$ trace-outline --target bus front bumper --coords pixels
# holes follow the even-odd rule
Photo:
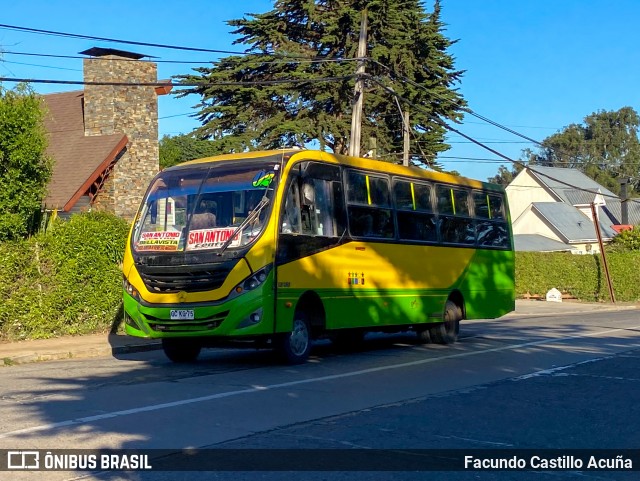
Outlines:
[[[125,291],[123,293],[125,334],[137,337],[152,338],[197,337],[223,337],[230,338],[257,337],[273,334],[273,301],[271,296],[265,296],[261,289],[256,289],[230,300],[213,302],[174,304],[152,304],[140,301]]]

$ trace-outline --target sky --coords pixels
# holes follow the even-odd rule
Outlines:
[[[618,109],[629,106],[640,112],[640,2],[634,0],[442,0],[442,19],[446,25],[445,36],[457,42],[448,50],[456,59],[455,68],[466,71],[457,87],[474,112],[538,142],[597,111]],[[0,32],[0,77],[82,81],[82,60],[20,55],[16,53],[29,53],[77,56],[79,52],[95,46],[125,50],[156,57],[159,80],[187,73],[225,55],[35,34],[8,28],[14,26],[130,41],[219,50],[242,50],[226,21],[244,16],[248,13],[263,13],[274,8],[271,0],[244,0],[240,1],[194,0],[183,4],[141,0],[66,1],[58,0],[31,0],[27,3],[4,0]],[[447,139],[452,148],[440,156],[439,161],[447,170],[455,170],[465,176],[484,180],[496,174],[500,165],[510,165],[507,161],[456,134],[450,134]],[[535,149],[536,145],[468,114],[456,129],[512,159],[518,159],[525,148]],[[200,97],[159,96],[159,136],[188,133],[199,125],[192,116]],[[77,86],[33,84],[34,90],[43,94],[81,89]],[[426,11],[432,11],[433,0],[425,0]],[[6,81],[1,84],[7,89],[16,85]],[[185,63],[165,63],[161,61],[180,61]]]

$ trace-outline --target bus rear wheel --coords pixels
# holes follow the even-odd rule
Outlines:
[[[183,363],[194,362],[198,357],[201,350],[201,346],[192,340],[188,339],[174,338],[164,338],[162,341],[162,347],[165,354],[170,360],[176,363]]]
[[[295,314],[292,331],[280,336],[277,342],[276,348],[288,364],[300,364],[306,362],[309,357],[311,349],[311,330],[310,325],[304,313],[299,312]]]
[[[459,326],[462,316],[462,312],[460,307],[452,301],[448,300],[445,305],[443,320],[443,322],[429,328],[429,334],[432,341],[438,344],[451,344],[456,342],[459,334]]]
[[[430,327],[426,326],[419,326],[414,328],[416,335],[417,342],[420,344],[428,344],[431,342]]]

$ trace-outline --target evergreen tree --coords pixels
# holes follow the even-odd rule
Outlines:
[[[226,151],[236,151],[301,146],[315,141],[337,153],[345,154],[348,150],[360,23],[365,9],[368,21],[366,74],[375,78],[366,82],[364,97],[361,150],[367,152],[371,137],[377,140],[377,157],[395,161],[401,160],[403,140],[402,114],[395,99],[379,86],[379,81],[411,103],[400,103],[402,109],[410,111],[412,158],[433,165],[436,154],[449,148],[444,142],[445,129],[432,119],[460,121],[465,102],[454,88],[463,72],[454,69],[454,58],[446,52],[454,42],[445,37],[439,0],[435,1],[433,12],[427,14],[419,0],[277,0],[272,11],[229,21],[239,39],[234,43],[246,45],[246,55],[233,55],[215,62],[212,68],[195,68],[197,74],[178,76],[184,82],[194,82],[199,85],[182,91],[177,95],[201,95],[199,119],[203,124],[195,134],[223,143]],[[296,82],[265,84],[291,80]]]

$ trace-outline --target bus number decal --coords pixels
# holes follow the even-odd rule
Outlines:
[[[359,274],[360,273],[354,272],[349,272],[348,275],[348,285],[365,285],[365,275],[363,272]]]

